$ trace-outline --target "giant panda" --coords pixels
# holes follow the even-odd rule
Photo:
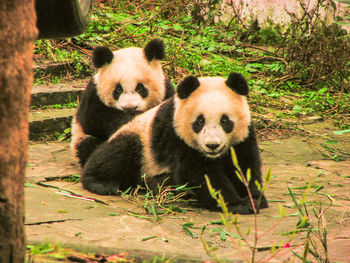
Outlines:
[[[72,135],[71,146],[73,153],[78,159],[82,167],[90,155],[100,143],[106,140],[120,127],[129,121],[138,114],[157,105],[174,94],[174,89],[169,80],[165,78],[162,68],[160,60],[165,57],[165,48],[162,39],[153,39],[143,48],[132,47],[123,49],[113,52],[107,47],[97,47],[93,52],[92,59],[94,67],[98,69],[97,74],[92,78],[83,94],[80,104],[74,117],[72,123]]]
[[[251,168],[251,180],[249,185],[255,204],[260,199],[260,209],[268,206],[265,197],[261,195],[254,181],[261,183],[261,165],[256,136],[251,120],[249,107],[245,96],[248,95],[248,84],[241,74],[232,72],[227,79],[220,77],[203,77],[197,78],[193,76],[186,77],[178,86],[174,97],[167,100],[156,107],[138,116],[115,132],[112,136],[91,155],[83,170],[82,177],[83,187],[92,192],[105,195],[112,194],[117,194],[119,190],[123,190],[141,183],[141,178],[144,174],[148,181],[158,178],[169,177],[169,183],[178,185],[201,186],[193,190],[200,206],[211,209],[217,209],[216,201],[212,199],[207,187],[204,175],[208,175],[213,187],[221,192],[231,212],[235,213],[248,214],[254,212],[245,186],[235,175],[235,168],[232,162],[230,147],[234,147],[240,167],[244,174]]]

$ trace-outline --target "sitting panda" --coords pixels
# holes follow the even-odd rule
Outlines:
[[[254,128],[251,122],[249,106],[245,97],[248,93],[248,84],[242,75],[237,73],[231,73],[227,79],[220,77],[204,77],[198,78],[191,76],[187,77],[179,84],[174,97],[138,116],[115,132],[112,136],[91,155],[83,170],[82,177],[83,187],[92,192],[105,195],[110,194],[117,194],[119,190],[124,190],[132,186],[142,183],[141,175],[146,175],[146,180],[153,180],[158,177],[163,178],[168,176],[171,184],[194,186],[201,186],[193,190],[199,203],[203,207],[211,209],[217,209],[216,201],[209,194],[204,175],[208,176],[214,189],[220,190],[231,212],[235,213],[248,214],[253,212],[246,188],[236,176],[231,157],[230,146],[234,147],[240,167],[244,174],[251,168],[251,179],[249,187],[255,203],[259,200],[261,194],[254,181],[261,183],[260,157]],[[265,197],[261,196],[260,209],[268,206]]]
[[[159,39],[153,39],[146,45],[144,49],[134,47],[122,49],[115,52],[106,47],[98,47],[94,50],[92,60],[94,65],[98,70],[97,74],[91,79],[82,97],[81,102],[72,122],[72,135],[71,146],[73,153],[79,160],[82,167],[90,155],[100,143],[106,140],[120,127],[129,121],[136,115],[157,105],[174,94],[174,89],[169,80],[165,78],[160,61],[165,57],[165,49],[163,41]]]

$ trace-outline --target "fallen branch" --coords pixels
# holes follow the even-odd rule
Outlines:
[[[40,181],[36,183],[37,185],[42,186],[48,188],[52,188],[60,191],[60,193],[65,193],[66,196],[68,196],[85,200],[97,202],[106,205],[108,205],[109,204],[101,200],[94,198],[90,198],[84,197],[69,190],[59,188],[59,187],[54,186],[47,184],[46,184],[42,181]]]
[[[48,224],[57,223],[69,221],[80,221],[84,219],[63,219],[61,220],[54,220],[42,221],[31,223],[26,223],[23,225],[35,225]]]

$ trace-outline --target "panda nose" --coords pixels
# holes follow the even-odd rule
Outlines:
[[[206,144],[206,145],[209,149],[214,150],[217,148],[218,148],[219,144]]]

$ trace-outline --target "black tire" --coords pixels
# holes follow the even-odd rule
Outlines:
[[[93,0],[35,0],[35,6],[37,17],[37,26],[39,30],[39,34],[38,38],[64,38],[74,36],[82,33],[86,27],[88,25],[93,4]]]

